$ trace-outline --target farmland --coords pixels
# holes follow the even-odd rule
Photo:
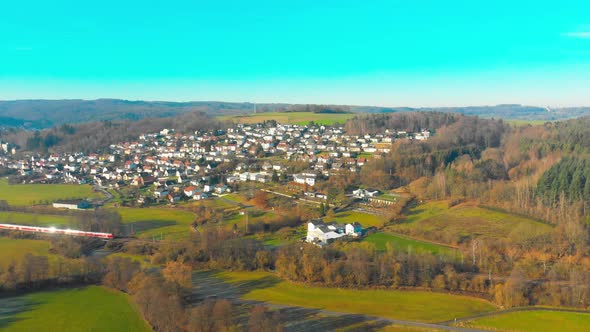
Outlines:
[[[551,231],[551,226],[544,224],[533,219],[477,206],[470,203],[462,204],[449,208],[448,203],[437,201],[419,205],[413,209],[403,223],[391,227],[390,230],[397,232],[440,242],[455,244],[472,237],[490,238],[505,237],[516,240],[521,240]]]
[[[120,208],[116,210],[122,217],[123,223],[133,225],[132,228],[138,237],[143,238],[161,237],[164,239],[179,239],[187,237],[191,230],[190,226],[196,216],[191,212],[177,209],[159,208]]]
[[[518,127],[532,125],[530,126],[542,125],[549,122],[555,122],[557,121],[545,120],[535,120],[515,119],[507,119],[509,120],[504,120],[510,125]]]
[[[394,249],[401,251],[422,253],[426,253],[426,252],[438,255],[454,256],[458,255],[458,252],[452,248],[431,243],[412,239],[402,236],[390,233],[379,232],[368,236],[363,241],[375,244],[376,250],[385,250],[388,242],[392,245]]]
[[[6,211],[0,211],[0,223],[19,224],[25,225],[40,226],[48,226],[46,227],[55,226],[55,227],[62,226],[69,226],[76,223],[68,216],[58,215],[38,214],[18,212]]]
[[[590,313],[551,311],[542,310],[540,311],[519,311],[500,314],[478,319],[464,323],[465,326],[482,329],[487,329],[497,331],[528,331],[545,332],[562,330],[571,332],[580,331],[587,331],[590,324]]]
[[[5,200],[9,205],[21,206],[35,204],[40,204],[61,199],[88,198],[99,198],[103,196],[99,193],[93,192],[92,187],[88,185],[60,184],[27,184],[11,185],[3,178],[0,182],[0,200]]]
[[[379,228],[383,226],[385,222],[384,218],[372,214],[354,211],[346,211],[337,213],[333,219],[327,219],[327,221],[334,221],[343,224],[356,221],[360,223],[364,228],[371,227],[375,227]]]
[[[248,300],[254,300],[272,303],[322,309],[330,311],[352,313],[389,318],[428,322],[444,321],[459,317],[469,316],[496,310],[495,306],[484,300],[462,296],[420,291],[372,290],[359,290],[313,287],[301,287],[300,285],[278,280],[270,282],[274,277],[269,273],[229,272],[224,272],[217,275],[217,276],[236,286],[245,285],[248,291],[241,298]]]
[[[49,254],[50,243],[46,241],[21,239],[13,239],[2,237],[0,237],[0,267],[5,267],[12,261],[19,261],[27,254],[53,256]]]
[[[78,331],[82,330],[103,331],[151,331],[150,327],[140,316],[125,294],[96,286],[66,290],[41,292],[13,298],[6,298],[0,299],[0,329],[8,331]]]
[[[246,124],[263,122],[267,120],[275,120],[280,123],[288,124],[307,125],[310,121],[314,121],[317,124],[330,125],[336,123],[343,123],[347,120],[355,116],[355,114],[347,113],[324,113],[302,112],[270,112],[266,113],[260,113],[247,115],[233,116],[228,116],[220,117],[221,120],[232,120],[237,122]]]

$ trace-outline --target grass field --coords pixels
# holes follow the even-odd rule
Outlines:
[[[70,226],[75,224],[75,221],[68,216],[56,215],[37,214],[17,212],[7,211],[0,211],[0,223],[4,223],[24,225],[41,226]]]
[[[394,232],[412,235],[446,243],[457,243],[471,237],[495,238],[506,237],[516,240],[522,240],[526,238],[551,231],[551,226],[544,224],[533,219],[477,206],[473,204],[463,204],[448,208],[447,201],[437,201],[419,205],[413,209],[403,223],[390,227]]]
[[[241,297],[244,299],[321,309],[337,312],[363,314],[394,319],[400,319],[427,322],[445,321],[497,310],[495,306],[485,300],[461,296],[419,291],[375,290],[359,290],[313,287],[294,284],[283,281],[278,281],[273,283],[260,282],[260,287],[250,287],[249,291]],[[237,285],[243,284],[248,285],[256,284],[256,280],[266,280],[273,278],[272,274],[257,272],[224,272],[216,275],[228,282]]]
[[[511,312],[478,319],[463,324],[468,327],[498,331],[533,331],[537,332],[566,331],[570,332],[583,331],[588,331],[590,326],[590,313],[561,312],[557,311],[522,311],[518,312]]]
[[[373,226],[379,228],[383,226],[386,221],[382,217],[367,213],[360,212],[354,211],[347,211],[343,212],[340,212],[335,215],[335,218],[326,221],[334,221],[339,223],[343,223],[343,224],[356,221],[360,223],[365,228]]]
[[[435,216],[444,212],[448,209],[448,201],[432,201],[418,206],[412,209],[409,213],[404,220],[404,223],[413,223],[421,221]]]
[[[93,191],[89,185],[57,184],[36,184],[10,185],[5,179],[0,179],[0,200],[6,200],[11,205],[19,206],[36,204],[40,203],[49,202],[60,199],[87,198],[97,198],[102,197],[102,194]]]
[[[387,243],[391,243],[394,249],[399,251],[425,253],[427,252],[438,255],[456,256],[460,253],[455,249],[435,244],[427,242],[415,240],[398,235],[389,233],[380,232],[369,235],[364,240],[364,241],[375,244],[376,250],[385,250]]]
[[[275,120],[279,123],[288,124],[307,125],[310,121],[314,121],[316,124],[331,125],[335,123],[343,123],[347,120],[355,116],[355,114],[339,114],[303,112],[270,112],[266,113],[262,113],[240,116],[228,116],[220,117],[221,120],[232,120],[241,123],[258,123],[263,122],[266,120]]]
[[[184,207],[190,208],[193,207],[200,206],[204,206],[215,209],[219,211],[222,211],[228,209],[235,208],[236,206],[237,205],[219,198],[215,198],[213,199],[209,199],[197,201],[191,201],[182,205]],[[234,200],[230,199],[228,200],[232,201]],[[231,195],[230,198],[232,198]]]
[[[5,267],[13,261],[20,261],[21,258],[27,254],[40,255],[45,255],[54,256],[49,254],[50,244],[49,242],[40,240],[13,239],[2,237],[0,237],[0,267]]]
[[[442,331],[446,331],[444,330],[434,329],[405,326],[397,325],[390,325],[378,330],[380,332],[427,332]]]
[[[121,216],[124,224],[132,224],[133,229],[137,236],[141,238],[163,237],[163,239],[179,239],[187,237],[191,231],[190,226],[196,216],[191,212],[177,209],[157,208],[118,208],[117,211]]]
[[[223,195],[223,199],[224,199],[237,203],[245,204],[247,203],[247,199],[244,196],[237,193],[233,193],[229,194]]]
[[[542,125],[548,122],[554,122],[556,121],[546,120],[531,120],[511,119],[507,119],[509,120],[505,120],[505,122],[511,125],[519,127],[520,126],[524,126],[529,125],[533,126],[538,125]]]
[[[0,299],[0,330],[13,332],[24,331],[151,331],[150,327],[142,318],[125,294],[96,286],[75,289],[35,293],[20,297]]]

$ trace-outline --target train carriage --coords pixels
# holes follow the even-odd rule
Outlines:
[[[90,237],[106,239],[113,239],[114,237],[113,233],[90,232],[76,230],[66,229],[60,229],[53,227],[41,227],[20,225],[6,224],[0,224],[0,230],[4,229],[6,230],[19,231],[39,233],[56,234],[68,235],[73,236]]]

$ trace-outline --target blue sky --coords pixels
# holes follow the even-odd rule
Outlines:
[[[0,2],[0,99],[59,98],[97,98],[104,97],[155,100],[206,100],[353,104],[393,106],[438,106],[513,103],[549,106],[590,105],[590,2],[582,0],[491,1],[377,0],[217,1],[183,0],[168,1],[104,0],[100,1],[21,0]]]

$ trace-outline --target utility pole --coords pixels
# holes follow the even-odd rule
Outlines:
[[[240,213],[241,215],[245,215],[246,216],[245,231],[246,235],[248,232],[249,216],[249,214],[247,210],[245,210]]]

